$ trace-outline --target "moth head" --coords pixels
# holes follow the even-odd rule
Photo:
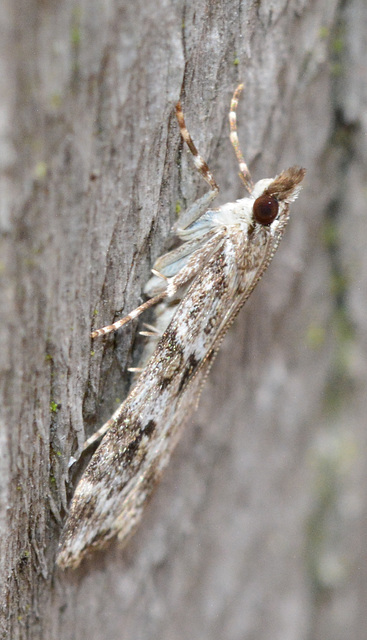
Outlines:
[[[280,174],[271,180],[265,179],[258,181],[255,185],[251,195],[254,200],[252,208],[253,221],[263,226],[269,226],[280,216],[283,211],[288,211],[288,204],[296,199],[301,189],[300,184],[305,176],[305,169],[298,167],[291,167]]]

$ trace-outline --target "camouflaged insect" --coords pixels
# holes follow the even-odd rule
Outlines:
[[[91,459],[76,489],[63,533],[57,562],[61,568],[76,567],[87,553],[102,546],[116,534],[123,543],[127,541],[139,523],[143,512],[181,434],[184,425],[196,405],[204,382],[224,335],[271,261],[282,237],[289,218],[289,205],[298,195],[306,170],[293,166],[271,179],[262,179],[254,185],[240,148],[236,128],[236,113],[241,84],[233,95],[229,117],[231,130],[230,137],[239,163],[240,175],[249,195],[215,209],[209,207],[219,189],[206,163],[200,156],[186,128],[180,102],[175,109],[182,137],[192,153],[195,165],[210,187],[210,191],[190,207],[173,230],[182,242],[178,248],[159,258],[154,265],[153,276],[145,289],[150,299],[124,318],[109,326],[91,333],[93,338],[117,329],[154,304],[160,303],[160,321],[163,331],[155,350],[139,376],[131,392],[112,417],[99,431],[95,437],[105,434],[101,443]],[[148,334],[156,333],[154,327]]]

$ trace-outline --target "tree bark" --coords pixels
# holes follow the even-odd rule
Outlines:
[[[367,593],[366,520],[366,333],[367,275],[365,246],[367,96],[365,71],[367,10],[364,0],[272,0],[185,0],[59,2],[26,0],[1,4],[1,231],[1,350],[2,392],[0,520],[1,531],[2,637],[38,640],[208,638],[279,640],[364,638]],[[238,110],[239,135],[254,179],[272,176],[295,163],[307,168],[306,184],[273,264],[241,313],[223,345],[194,416],[149,507],[138,533],[123,551],[115,544],[88,559],[78,571],[62,573],[54,567],[57,545],[68,502],[82,465],[71,475],[67,464],[127,393],[129,377],[126,368],[136,362],[140,348],[135,325],[91,345],[88,333],[136,307],[154,259],[169,247],[168,235],[178,208],[190,203],[205,190],[181,142],[173,106],[181,96],[189,130],[221,187],[218,204],[244,196],[228,136],[228,115],[231,93],[240,80],[246,85]]]

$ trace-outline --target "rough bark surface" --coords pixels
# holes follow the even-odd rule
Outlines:
[[[0,6],[1,184],[1,477],[0,490],[2,635],[13,640],[129,639],[334,640],[365,639],[367,590],[366,523],[366,405],[367,351],[366,174],[367,96],[366,71],[367,8],[364,0],[134,0],[3,1]],[[182,146],[172,107],[181,95],[190,132],[221,186],[220,203],[243,194],[228,136],[227,114],[232,90],[240,80],[246,85],[239,109],[239,133],[252,173],[258,180],[294,163],[307,167],[307,181],[276,259],[234,325],[213,368],[199,407],[179,446],[136,536],[123,552],[115,545],[88,560],[78,571],[62,574],[54,565],[58,538],[75,478],[68,476],[68,461],[123,398],[129,381],[125,369],[136,359],[135,326],[91,345],[88,332],[137,305],[153,259],[165,249],[176,206],[191,202],[204,188]]]

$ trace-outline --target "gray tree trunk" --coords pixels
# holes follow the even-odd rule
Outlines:
[[[226,639],[235,640],[361,640],[365,638],[367,593],[366,494],[367,263],[366,256],[366,149],[367,119],[366,54],[367,12],[365,0],[185,0],[114,0],[65,1],[3,0],[0,7],[1,183],[1,479],[0,488],[2,633],[4,638],[48,640]],[[68,471],[68,460],[114,410],[127,391],[127,367],[136,361],[135,326],[90,346],[90,328],[101,326],[138,305],[153,259],[164,250],[177,205],[191,203],[204,188],[186,153],[180,156],[181,143],[173,107],[181,95],[190,132],[221,186],[220,203],[244,195],[228,136],[227,116],[231,93],[240,80],[246,85],[239,108],[239,135],[254,178],[269,177],[294,163],[307,167],[305,186],[276,259],[234,325],[213,368],[199,405],[135,537],[123,552],[116,544],[93,556],[77,571],[63,574],[54,563],[61,526],[75,479]]]

